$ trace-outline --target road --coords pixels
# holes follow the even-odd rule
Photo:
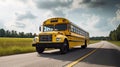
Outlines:
[[[61,55],[59,51],[60,50],[54,50],[46,51],[42,54],[37,54],[37,52],[22,54],[8,56],[0,57],[0,67],[71,67],[69,66],[78,67],[120,67],[120,48],[106,41],[102,41],[94,44],[87,45],[89,46],[85,49],[81,49],[80,47],[76,47],[76,48],[70,50],[69,53]]]

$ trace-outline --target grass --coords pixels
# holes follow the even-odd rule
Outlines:
[[[99,40],[90,40],[89,43],[90,44],[96,43],[101,41]]]
[[[34,46],[33,48],[32,45],[32,38],[0,38],[0,56],[10,55],[15,54],[26,53],[30,52],[34,52],[35,50]],[[90,40],[90,44],[96,43],[100,41],[98,40]],[[50,49],[45,49],[48,50]]]
[[[120,47],[120,41],[108,41],[110,42]]]
[[[34,52],[35,50],[34,46],[33,48],[32,45],[32,38],[0,38],[0,56],[9,55],[23,53]]]

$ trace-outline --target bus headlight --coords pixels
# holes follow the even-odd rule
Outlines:
[[[34,43],[36,43],[38,39],[38,37],[34,37],[33,42]]]
[[[61,41],[61,38],[56,38],[56,41]]]

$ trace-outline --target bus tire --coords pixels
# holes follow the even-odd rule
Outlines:
[[[64,40],[64,41],[63,45],[60,49],[61,54],[66,54],[69,50],[69,45],[67,40]]]
[[[38,45],[36,45],[36,51],[40,54],[41,52],[42,54],[45,48],[43,48]]]
[[[87,47],[87,40],[85,40],[85,44],[80,47],[84,49]]]

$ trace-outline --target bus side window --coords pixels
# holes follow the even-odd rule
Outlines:
[[[73,31],[75,34],[75,27],[73,25]]]
[[[71,26],[71,32],[73,32],[73,29],[74,31],[72,24]]]
[[[77,28],[75,26],[75,32],[77,35]]]
[[[79,29],[77,27],[77,34],[79,34]]]
[[[79,30],[79,35],[80,33],[80,28]]]
[[[76,26],[76,32],[78,35],[78,28]]]
[[[80,30],[80,34],[83,34],[81,32],[81,28]]]

